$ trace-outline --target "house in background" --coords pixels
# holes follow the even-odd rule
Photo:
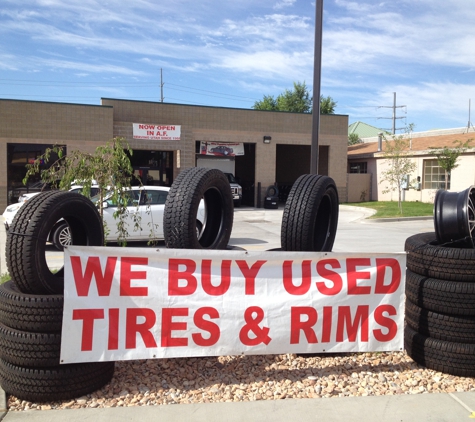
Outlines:
[[[390,133],[378,128],[370,125],[360,121],[358,121],[349,125],[348,130],[349,135],[356,133],[364,143],[366,139],[370,139],[374,137],[377,137],[379,133],[384,133],[388,134]]]
[[[409,142],[408,156],[417,165],[413,173],[409,175],[410,184],[408,189],[403,191],[403,197],[405,201],[433,202],[437,190],[445,187],[445,171],[439,166],[434,152],[431,148],[455,147],[454,142],[472,140],[471,147],[462,154],[457,161],[458,167],[453,169],[449,177],[448,190],[455,192],[462,191],[475,184],[475,132],[466,128],[414,133],[406,136]],[[398,191],[384,192],[389,187],[388,183],[382,180],[382,173],[388,169],[388,160],[384,155],[386,141],[379,142],[378,137],[372,137],[359,144],[348,146],[348,165],[347,202],[376,201],[398,201]],[[389,143],[392,138],[387,136]]]

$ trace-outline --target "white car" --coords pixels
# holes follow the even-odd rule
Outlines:
[[[20,208],[25,203],[33,197],[37,195],[42,192],[36,192],[24,194],[19,197],[18,202],[7,206],[2,216],[5,218],[4,224],[7,231],[12,223],[14,217]],[[77,185],[73,185],[70,190],[72,192],[81,192],[84,186]],[[92,185],[91,188],[91,197],[97,194],[99,189],[98,185]]]
[[[164,240],[163,221],[165,202],[170,188],[157,186],[132,187],[128,192],[129,198],[125,223],[125,227],[128,233],[126,241],[147,241]],[[114,218],[114,214],[117,210],[117,206],[113,201],[109,192],[104,195],[103,218],[107,242],[117,242],[119,234],[117,228],[117,219]],[[71,235],[68,224],[63,220],[59,220],[50,232],[48,239],[57,249],[62,250],[66,246],[72,243]],[[205,221],[205,210],[204,201],[201,201],[198,211],[197,220],[197,236],[199,236]],[[101,199],[97,196],[90,199],[95,203]],[[136,219],[139,225],[136,229],[135,225]]]

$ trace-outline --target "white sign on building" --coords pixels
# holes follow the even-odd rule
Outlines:
[[[147,124],[133,123],[133,139],[160,140],[180,140],[181,132],[181,125],[161,125]]]

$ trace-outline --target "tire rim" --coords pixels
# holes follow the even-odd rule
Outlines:
[[[457,243],[463,246],[475,248],[475,186],[472,186],[461,192],[450,192],[443,190],[437,191],[434,204],[434,223],[437,240],[439,244],[444,243]]]
[[[60,232],[58,238],[60,243],[64,248],[64,246],[68,246],[72,244],[72,238],[71,231],[68,224],[68,226],[65,226]]]

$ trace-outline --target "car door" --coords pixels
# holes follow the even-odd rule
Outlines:
[[[140,211],[141,215],[141,236],[143,240],[160,240],[164,238],[163,229],[163,221],[164,209],[168,191],[164,190],[144,188],[141,193]]]
[[[140,191],[136,190],[131,190],[126,193],[127,207],[127,212],[123,219],[124,223],[124,227],[127,232],[127,240],[141,240],[141,227],[136,227],[136,222],[140,223],[141,219],[141,215],[139,203],[140,199]],[[119,235],[118,227],[119,219],[114,218],[114,214],[117,210],[117,203],[111,198],[109,198],[104,201],[107,205],[103,210],[103,214],[104,228],[106,232],[106,240],[110,242],[117,242]]]

